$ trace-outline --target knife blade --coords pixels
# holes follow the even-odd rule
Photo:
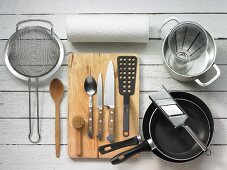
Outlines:
[[[98,77],[98,81],[97,94],[97,106],[99,114],[98,117],[98,133],[96,137],[100,140],[102,139],[103,127],[103,113],[102,108],[103,110],[102,95],[102,77],[101,72]]]
[[[108,65],[106,76],[105,84],[104,103],[105,106],[108,107],[109,111],[108,126],[108,133],[107,140],[111,142],[113,142],[115,137],[114,134],[114,113],[115,101],[114,103],[115,98],[114,93],[115,95],[115,87],[114,74],[114,70],[112,61],[110,61]]]

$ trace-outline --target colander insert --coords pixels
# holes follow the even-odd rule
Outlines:
[[[176,71],[180,73],[185,73],[189,71],[192,67],[193,63],[193,60],[201,56],[206,50],[208,45],[208,41],[206,32],[202,27],[195,23],[190,22],[190,23],[185,22],[182,24],[178,24],[170,33],[168,39],[169,49],[170,47],[171,53],[169,59],[169,63],[171,68]]]

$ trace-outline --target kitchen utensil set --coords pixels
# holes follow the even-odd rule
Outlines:
[[[139,135],[119,142],[113,143],[117,138],[115,132],[117,125],[115,120],[117,105],[115,100],[120,93],[123,97],[123,105],[122,112],[123,122],[122,133],[124,137],[129,137],[130,133],[130,112],[130,97],[135,93],[137,66],[137,56],[129,56],[119,55],[117,58],[117,80],[119,94],[115,93],[115,76],[113,60],[109,55],[108,65],[106,71],[104,89],[102,77],[103,70],[99,69],[98,79],[97,84],[95,79],[91,75],[82,76],[84,81],[83,88],[89,97],[88,110],[86,110],[85,117],[80,114],[76,116],[69,116],[69,128],[73,127],[76,136],[74,144],[76,143],[76,152],[72,151],[80,158],[83,153],[83,133],[85,128],[90,143],[94,136],[94,121],[97,120],[98,127],[98,131],[96,136],[101,143],[104,134],[109,143],[104,145],[98,149],[101,154],[106,154],[125,147],[133,145],[137,146],[123,152],[119,153],[111,159],[111,164],[118,164],[126,160],[135,154],[142,151],[151,151],[159,157],[165,160],[173,162],[185,162],[196,158],[204,152],[210,156],[211,152],[208,148],[213,135],[214,128],[212,115],[206,105],[198,98],[188,93],[178,92],[168,92],[163,86],[160,91],[149,96],[152,102],[145,114],[143,120],[143,129],[144,140]],[[64,55],[64,50],[61,41],[53,31],[53,24],[49,21],[38,19],[31,19],[18,22],[16,26],[16,32],[11,36],[7,42],[4,56],[6,65],[10,72],[20,79],[28,81],[29,103],[29,133],[28,138],[33,143],[37,143],[41,140],[39,121],[39,106],[38,85],[39,81],[49,78],[58,70],[62,63]],[[216,57],[216,46],[213,38],[208,31],[198,24],[193,22],[180,22],[178,18],[174,17],[170,17],[164,21],[159,30],[160,37],[164,40],[162,49],[165,68],[173,78],[182,81],[187,81],[194,80],[199,86],[207,86],[214,82],[220,75],[220,70],[214,62]],[[55,104],[55,129],[56,157],[60,157],[60,103],[64,93],[64,87],[61,81],[54,78],[51,82],[49,91]],[[31,97],[31,85],[34,78],[36,86],[37,107],[36,116],[37,125],[36,130],[37,137],[34,139],[32,128]],[[216,75],[207,82],[202,82],[199,78],[207,72],[212,66],[216,71]],[[50,28],[39,26],[27,26],[19,29],[19,26],[30,22],[43,22],[49,24]],[[97,105],[98,117],[96,118],[96,114],[93,115],[93,96],[97,92]],[[108,112],[108,134],[104,133],[104,110]],[[165,35],[163,30],[169,22],[174,22],[177,24]],[[69,99],[73,100],[76,89],[82,91],[80,88],[71,90],[69,87]],[[142,17],[143,21],[143,27],[147,32],[147,18]],[[98,19],[104,19],[105,22],[109,22],[109,18],[98,16]],[[144,42],[144,36],[146,40],[148,35],[144,33],[140,42]],[[129,23],[133,25],[135,30],[139,29],[130,19]],[[117,41],[126,41],[121,38],[117,37]],[[82,24],[85,16],[80,16]],[[70,110],[71,107],[69,103],[69,113],[77,109]],[[93,157],[97,157],[97,147],[95,153]],[[69,28],[68,34],[73,37]],[[75,82],[69,78],[69,82],[73,82],[75,85]],[[107,38],[104,40],[109,42],[111,41]],[[95,42],[102,40],[91,40]],[[95,148],[92,143],[91,148]],[[69,155],[71,154],[71,150],[69,149]],[[82,38],[81,41],[87,41]],[[73,55],[70,60],[73,61]],[[68,147],[71,148],[71,142]]]
[[[107,71],[105,86],[104,105],[105,105],[110,108],[109,120],[108,124],[109,130],[109,136],[106,138],[111,142],[113,142],[114,138],[114,92],[115,94],[114,87],[114,71],[112,62],[110,60]],[[84,86],[85,91],[86,91],[89,96],[89,110],[88,131],[88,135],[91,139],[93,136],[93,117],[92,96],[96,93],[97,85],[95,80],[92,76],[88,76],[85,81]],[[102,138],[102,128],[103,124],[102,115],[103,114],[102,109],[102,79],[101,74],[99,74],[98,81],[98,94],[97,107],[99,111],[98,129],[98,133],[97,137],[100,141]]]
[[[124,95],[124,119],[123,134],[125,137],[129,136],[129,96],[134,94],[136,74],[137,58],[134,56],[118,56],[118,68],[119,90],[120,94]],[[114,110],[115,106],[115,93],[114,70],[112,61],[110,61],[108,65],[106,77],[105,81],[104,98],[104,105],[109,109],[108,130],[109,134],[108,134],[107,138],[109,142],[113,142],[115,138],[114,133],[115,125],[114,120],[115,114]],[[84,87],[89,96],[89,123],[88,136],[92,139],[93,130],[92,132],[93,127],[92,123],[93,119],[92,112],[92,96],[96,91],[97,86],[95,80],[90,75],[85,81]],[[102,115],[102,79],[101,74],[99,74],[98,81],[98,96],[97,105],[99,112],[98,133],[97,137],[101,140],[102,136],[102,128],[103,124]]]
[[[124,95],[124,119],[123,134],[125,137],[129,136],[129,107],[130,109],[129,100],[129,96],[134,94],[136,74],[137,58],[134,56],[118,56],[118,68],[119,90],[120,94]],[[107,138],[109,142],[114,142],[115,137],[114,133],[115,125],[115,114],[114,110],[115,106],[115,91],[114,70],[113,63],[111,60],[108,65],[105,82],[104,97],[104,105],[108,108],[109,112],[108,125],[108,134]],[[93,136],[93,117],[92,96],[96,93],[97,85],[95,80],[92,76],[88,76],[84,83],[84,88],[89,96],[89,108],[88,135],[91,139]],[[100,141],[102,138],[102,133],[103,123],[102,116],[103,118],[102,103],[102,77],[100,73],[98,77],[98,82],[97,107],[99,112],[98,127],[98,132],[97,137]]]
[[[118,68],[117,59],[119,56],[130,57],[136,56],[138,62],[137,54],[109,53],[79,53],[75,52],[68,55],[68,138],[67,142],[68,146],[68,154],[71,159],[82,159],[86,158],[90,159],[99,158],[111,158],[115,153],[111,153],[106,155],[102,155],[98,153],[98,147],[102,145],[107,144],[113,141],[115,142],[123,140],[128,138],[123,136],[123,114],[124,106],[123,97],[119,92]],[[129,137],[138,135],[139,131],[139,65],[137,61],[135,88],[134,94],[130,96],[130,123],[129,127],[130,133]],[[93,136],[91,139],[88,135],[89,125],[89,118],[88,103],[89,97],[84,88],[84,81],[91,75],[95,80],[97,84],[96,92],[93,96]],[[84,118],[85,122],[84,126],[81,130],[82,140],[83,138],[81,147],[82,153],[78,157],[77,150],[77,140],[75,140],[78,132],[73,126],[72,121],[74,116],[80,116]],[[108,141],[109,137],[113,137],[112,141]],[[114,109],[113,113],[109,112]]]

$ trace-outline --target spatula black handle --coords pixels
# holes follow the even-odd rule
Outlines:
[[[110,160],[113,165],[115,165],[121,163],[125,161],[134,155],[140,152],[144,151],[148,151],[152,150],[152,149],[148,141],[146,140],[144,141],[135,147],[123,152],[118,154],[115,156]]]
[[[136,137],[129,138],[129,139],[118,142],[105,145],[99,147],[99,151],[101,154],[105,154],[110,152],[115,151],[119,149],[123,149],[122,148],[130,146],[139,144],[141,141],[142,140],[140,136],[134,136]]]
[[[123,135],[124,137],[128,137],[129,135],[129,116],[130,100],[129,95],[124,95],[124,107],[123,122]]]

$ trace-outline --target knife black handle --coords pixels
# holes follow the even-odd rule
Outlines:
[[[129,135],[129,116],[130,100],[129,95],[124,95],[124,106],[123,121],[123,135],[124,137],[128,137]]]

